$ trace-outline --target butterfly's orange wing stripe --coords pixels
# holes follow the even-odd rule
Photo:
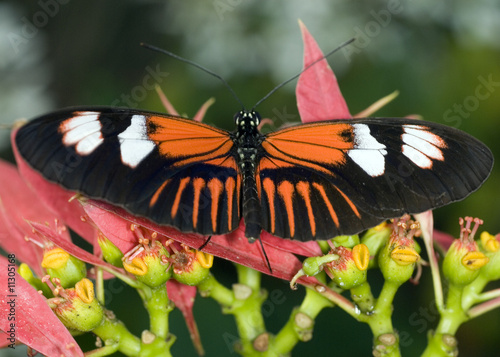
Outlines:
[[[237,201],[238,217],[242,216],[241,215],[240,208],[240,204],[241,180],[241,176],[239,173],[236,178],[236,195]]]
[[[263,181],[263,187],[266,194],[268,198],[269,205],[270,221],[271,227],[270,232],[273,233],[275,232],[275,200],[274,202],[275,196],[275,185],[273,181],[269,178],[265,178]]]
[[[294,238],[295,232],[295,218],[293,208],[293,203],[294,185],[290,182],[285,180],[285,181],[280,182],[277,189],[278,193],[281,197],[284,203],[287,214],[290,232],[290,236]]]
[[[193,181],[194,194],[193,207],[193,213],[192,218],[193,224],[193,228],[197,227],[199,211],[199,207],[201,192],[205,187],[206,183],[204,179],[202,178],[195,178]]]
[[[216,178],[212,178],[208,183],[207,187],[209,188],[211,196],[211,214],[212,228],[214,232],[217,230],[217,223],[219,203],[219,199],[222,192],[224,188],[222,182]]]
[[[259,170],[272,169],[290,167],[296,166],[292,164],[291,163],[276,159],[272,159],[272,160],[266,157],[265,157],[260,160],[259,166]]]
[[[171,210],[171,217],[173,218],[176,216],[179,206],[182,194],[190,180],[190,178],[186,177],[182,179],[181,178],[180,182]]]
[[[345,151],[353,148],[353,138],[352,126],[348,124],[338,123],[313,123],[315,124],[306,125],[282,130],[268,135],[262,145],[269,155],[274,158],[320,171],[331,174],[331,170],[326,169],[321,165],[330,166],[338,166],[345,162]],[[318,138],[322,138],[320,144]]]
[[[345,193],[341,191],[338,187],[334,186],[348,204],[358,218],[361,218],[361,216],[355,204],[349,199]]]
[[[166,186],[170,181],[171,180],[167,180],[163,182],[160,187],[156,190],[151,199],[150,202],[149,206],[151,207],[155,205],[161,193],[162,193]]]
[[[313,187],[319,192],[325,203],[332,219],[337,227],[339,227],[339,220],[337,215],[334,209],[332,204],[329,199],[324,188],[321,184],[316,183],[312,183]]]
[[[212,158],[227,155],[234,144],[230,138],[228,132],[203,124],[187,119],[163,117],[159,116],[149,116],[146,122],[148,137],[157,144],[160,154],[169,159],[175,159],[179,161],[172,165],[178,167],[195,162],[200,161],[208,160]]]
[[[225,183],[225,187],[227,194],[227,206],[228,226],[228,230],[233,230],[232,223],[233,201],[234,197],[235,187],[235,181],[233,177],[228,177]]]
[[[308,182],[304,181],[299,181],[296,185],[297,190],[303,199],[306,205],[309,222],[310,223],[311,233],[313,237],[316,235],[316,224],[311,202],[310,191],[310,186]]]

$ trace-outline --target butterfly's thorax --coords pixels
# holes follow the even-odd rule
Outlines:
[[[243,198],[242,207],[244,219],[246,226],[246,236],[251,240],[259,238],[261,228],[261,209],[255,177],[256,164],[262,151],[261,144],[264,137],[258,130],[258,126],[260,122],[260,115],[252,111],[241,111],[236,114],[234,119],[237,126],[233,139],[237,148],[237,162],[243,178]]]
[[[254,166],[257,158],[263,137],[263,135],[259,132],[258,127],[260,120],[259,114],[255,112],[240,111],[235,116],[235,122],[237,126],[237,130],[235,131],[233,140],[235,141],[238,156],[237,161],[241,170],[243,170],[247,165]]]

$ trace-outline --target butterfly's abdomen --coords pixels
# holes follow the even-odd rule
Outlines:
[[[241,174],[243,183],[242,202],[242,209],[245,226],[245,236],[251,241],[259,238],[262,228],[262,213],[259,195],[258,193],[255,175],[256,164],[261,148],[261,143],[264,137],[259,132],[257,127],[260,121],[260,117],[258,113],[252,112],[238,112],[235,117],[235,122],[237,125],[237,130],[233,139],[237,148],[237,159]]]
[[[244,221],[245,221],[245,235],[251,242],[259,238],[261,231],[261,227],[262,217],[260,201],[258,194],[254,172],[254,168],[246,163],[243,168],[242,172],[243,176],[243,200],[242,204]]]

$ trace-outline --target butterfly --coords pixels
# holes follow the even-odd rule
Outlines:
[[[236,128],[231,132],[177,116],[114,107],[81,107],[62,110],[42,116],[27,123],[16,134],[15,143],[22,158],[48,180],[88,197],[105,201],[158,224],[172,226],[183,232],[194,232],[209,236],[231,232],[244,220],[246,237],[250,240],[258,239],[262,230],[279,237],[303,241],[328,239],[340,235],[355,234],[391,218],[426,211],[464,198],[481,186],[492,170],[493,156],[487,146],[463,131],[431,122],[401,118],[368,118],[324,121],[294,126],[266,134],[259,132],[260,116],[256,111],[240,111],[233,116]]]

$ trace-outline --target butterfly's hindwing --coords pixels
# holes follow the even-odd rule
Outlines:
[[[302,240],[325,239],[333,237],[348,231],[359,232],[377,223],[379,219],[374,219],[354,205],[343,191],[316,172],[306,169],[297,167],[291,168],[277,166],[273,168],[267,163],[264,169],[259,170],[261,199],[263,210],[263,229],[279,236]]]

